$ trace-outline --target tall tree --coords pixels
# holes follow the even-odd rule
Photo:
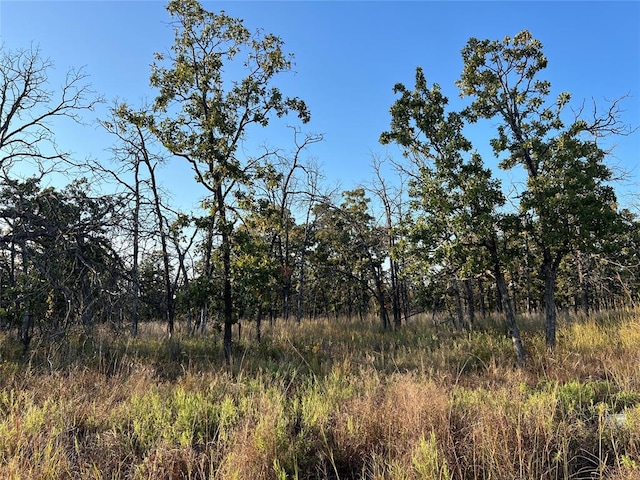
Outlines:
[[[555,99],[550,99],[551,82],[537,78],[547,65],[542,44],[527,31],[522,31],[512,38],[507,37],[502,41],[470,39],[462,51],[464,69],[458,84],[462,95],[473,97],[473,102],[465,113],[469,120],[498,118],[497,136],[490,142],[497,157],[504,155],[500,166],[506,170],[522,164],[527,173],[526,189],[521,195],[520,207],[526,229],[540,252],[541,262],[540,271],[544,281],[546,343],[549,350],[554,350],[556,341],[556,311],[555,292],[558,269],[563,258],[574,249],[584,248],[606,234],[615,216],[615,194],[608,182],[612,177],[611,171],[604,162],[606,152],[597,145],[596,139],[603,134],[618,131],[619,123],[613,108],[605,116],[589,122],[575,117],[566,124],[562,114],[570,99],[569,93],[562,93]]]
[[[507,304],[506,321],[520,365],[524,362],[525,354],[504,278],[500,248],[501,225],[504,219],[497,211],[505,202],[499,183],[484,166],[480,156],[472,151],[472,145],[463,135],[464,118],[457,112],[445,112],[448,101],[436,83],[429,89],[422,68],[417,68],[414,91],[399,83],[393,89],[400,97],[391,107],[391,129],[381,134],[380,141],[384,144],[395,142],[401,147],[404,155],[412,161],[413,165],[409,186],[415,215],[410,216],[406,238],[413,250],[423,255],[420,261],[430,269],[448,271],[456,283],[458,272],[470,273],[481,256],[481,249],[487,249],[498,288]],[[455,287],[458,315],[462,317],[459,287]]]
[[[278,150],[266,152],[262,166],[257,169],[254,183],[242,197],[245,208],[254,218],[261,217],[268,239],[270,254],[280,266],[277,296],[280,302],[281,315],[286,321],[290,316],[291,302],[298,265],[296,259],[304,245],[304,240],[294,241],[297,234],[296,221],[301,209],[310,210],[309,201],[312,205],[315,197],[313,180],[317,175],[316,167],[304,158],[303,154],[312,144],[322,141],[322,135],[305,134],[303,139],[299,129],[293,127],[293,151],[288,153]]]
[[[4,238],[11,238],[11,273],[15,273],[16,248],[20,247],[22,259],[23,279],[28,278],[32,258],[30,246],[33,235],[28,230],[32,217],[29,205],[33,203],[41,178],[61,161],[70,161],[69,153],[59,148],[55,139],[55,120],[67,119],[80,123],[82,110],[91,110],[101,99],[94,96],[86,82],[86,76],[82,70],[69,70],[63,83],[59,90],[50,90],[49,75],[54,63],[42,57],[37,46],[27,49],[9,50],[0,44],[0,174],[6,190],[3,194],[17,195],[18,203],[14,205],[3,205],[10,216],[14,214],[21,215],[10,218],[11,228]],[[21,337],[24,344],[28,345],[31,325],[30,296],[25,294],[23,325]],[[14,182],[11,169],[19,161],[22,173],[33,174],[35,178],[22,182]],[[12,283],[16,277],[10,275]]]
[[[142,203],[150,203],[154,218],[153,229],[160,243],[160,250],[162,261],[164,301],[164,317],[167,323],[169,335],[173,335],[175,316],[175,284],[170,251],[171,243],[167,213],[162,197],[161,188],[156,177],[156,168],[164,159],[152,151],[153,138],[148,126],[154,119],[144,108],[140,111],[134,111],[124,103],[112,108],[110,121],[103,121],[102,125],[118,139],[119,145],[113,149],[118,161],[131,165],[134,173],[133,185],[127,184],[125,180],[114,172],[109,171],[118,181],[132,191],[134,204],[133,217],[133,266],[134,302],[137,302],[139,290],[138,265],[139,260],[140,210]],[[143,199],[141,189],[143,183],[148,187],[150,199]],[[132,330],[136,332],[137,326],[135,315]],[[141,168],[145,171],[144,180]]]
[[[388,264],[389,262],[389,276],[391,292],[391,302],[394,324],[397,328],[401,325],[403,313],[406,320],[409,315],[406,282],[401,271],[401,257],[396,246],[398,242],[398,228],[403,217],[405,204],[403,180],[401,176],[399,185],[390,185],[386,179],[383,170],[384,161],[379,158],[374,157],[373,162],[374,179],[368,190],[377,197],[383,208],[384,226],[384,234],[386,238]]]
[[[218,238],[222,266],[224,338],[223,342],[224,354],[228,363],[232,360],[232,327],[234,320],[232,289],[232,261],[233,213],[230,209],[234,200],[231,194],[250,181],[248,169],[254,165],[240,157],[239,148],[251,126],[267,126],[272,115],[282,116],[293,110],[305,123],[310,118],[306,106],[300,99],[285,97],[273,83],[278,74],[291,70],[291,57],[283,52],[283,41],[275,35],[250,32],[239,19],[207,11],[195,0],[172,0],[166,7],[173,20],[175,40],[171,53],[156,55],[156,62],[152,65],[151,85],[159,90],[154,105],[155,120],[152,125],[152,130],[171,153],[186,160],[192,167],[198,181],[210,194],[208,201],[212,230]],[[242,78],[225,76],[234,69],[244,71],[246,76]]]
[[[368,301],[371,296],[375,301],[382,328],[386,330],[391,327],[386,301],[388,294],[383,265],[387,248],[384,244],[382,229],[377,226],[369,210],[370,201],[363,188],[342,192],[343,201],[338,207],[327,201],[316,206],[316,247],[314,252],[323,269],[340,302],[345,303],[350,314],[355,300],[358,298],[358,313],[362,315],[369,310]]]

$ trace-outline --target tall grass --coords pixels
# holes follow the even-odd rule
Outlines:
[[[0,337],[0,479],[94,478],[105,479],[519,479],[640,478],[640,318],[632,313],[571,318],[559,327],[557,352],[548,356],[536,317],[521,319],[529,359],[526,368],[517,368],[512,346],[498,321],[488,320],[471,332],[457,332],[420,318],[394,332],[382,332],[374,322],[324,320],[263,326],[263,341],[259,344],[251,338],[251,328],[243,328],[243,338],[236,342],[236,357],[232,367],[225,366],[218,337],[190,337],[179,332],[168,340],[161,325],[144,325],[136,339],[110,331],[79,332],[53,345],[42,342],[26,356],[9,336]]]

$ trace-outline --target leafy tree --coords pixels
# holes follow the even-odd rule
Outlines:
[[[441,92],[439,85],[428,86],[422,68],[417,68],[414,91],[399,83],[393,89],[401,97],[391,106],[391,130],[382,133],[380,139],[383,144],[396,143],[402,148],[403,154],[413,162],[409,193],[415,215],[410,216],[405,238],[414,255],[433,272],[445,271],[455,279],[459,271],[466,276],[480,270],[478,263],[482,266],[482,251],[486,248],[498,288],[506,305],[507,326],[515,347],[519,363],[524,363],[525,355],[503,273],[501,247],[505,217],[496,211],[505,201],[499,183],[484,166],[480,156],[472,151],[472,145],[463,135],[464,118],[459,112],[446,112],[448,100]],[[462,324],[462,311],[459,289],[455,285],[458,315]]]
[[[321,198],[328,198],[332,195],[326,194],[321,194],[319,184],[321,175],[317,167],[304,170],[307,175],[307,185],[306,200],[302,211],[305,211],[304,222],[297,227],[298,231],[298,236],[300,239],[298,253],[296,258],[298,275],[297,278],[297,293],[296,320],[299,324],[302,320],[307,294],[308,266],[309,251],[312,241],[315,222],[311,219],[314,210]]]
[[[371,296],[375,300],[382,328],[389,329],[391,325],[386,304],[388,294],[383,267],[385,257],[382,230],[375,224],[375,220],[369,211],[369,200],[363,187],[342,193],[343,201],[338,207],[326,201],[315,208],[316,219],[315,248],[316,268],[334,289],[340,302],[345,303],[350,315],[355,302],[358,306],[358,314],[363,315],[368,309],[368,301]],[[353,302],[357,296],[359,301]]]
[[[605,151],[597,145],[596,138],[606,132],[617,132],[619,125],[614,110],[590,123],[580,118],[574,118],[567,124],[561,115],[570,100],[569,93],[562,93],[554,100],[549,100],[551,85],[549,81],[538,79],[539,73],[548,65],[541,43],[527,31],[522,31],[512,38],[508,37],[501,41],[470,39],[462,51],[464,70],[458,83],[462,95],[473,97],[473,103],[464,113],[469,120],[498,118],[497,136],[490,141],[496,156],[505,154],[500,166],[506,170],[522,164],[527,173],[526,189],[521,193],[520,209],[526,229],[540,253],[541,261],[540,272],[543,279],[546,315],[545,329],[547,347],[551,350],[555,349],[556,327],[556,310],[555,293],[558,269],[563,258],[575,249],[585,249],[597,239],[606,235],[615,217],[615,194],[608,181],[612,179],[611,171],[604,163]]]
[[[624,305],[636,306],[639,302],[640,282],[640,224],[636,215],[624,208],[619,215],[615,231],[604,240],[598,243],[597,248],[587,255],[582,254],[582,273],[576,267],[570,271],[583,274],[578,280],[581,296],[588,296],[588,301],[595,309],[608,308]],[[577,263],[578,258],[572,260]]]
[[[13,306],[22,312],[21,340],[27,347],[31,337],[32,315],[38,299],[51,298],[41,276],[37,282],[34,276],[36,264],[53,275],[55,269],[49,268],[53,259],[41,256],[45,242],[66,229],[56,224],[62,215],[70,211],[73,201],[61,197],[62,193],[52,190],[40,191],[40,180],[61,161],[71,161],[69,153],[59,148],[55,140],[55,121],[66,119],[80,123],[82,110],[91,110],[101,99],[93,94],[85,82],[86,76],[82,70],[69,70],[60,89],[56,91],[50,90],[49,75],[54,63],[43,58],[37,46],[26,49],[8,50],[3,44],[0,48],[0,173],[3,177],[2,192],[2,247],[7,255],[7,280],[10,289],[19,289]],[[13,179],[12,169],[18,162],[23,173],[28,172],[24,167],[28,165],[33,168],[35,177],[22,181]],[[51,218],[47,219],[42,212],[48,209]],[[61,207],[59,211],[52,207],[57,203]]]
[[[85,181],[74,182],[61,191],[51,188],[41,189],[37,178],[24,181],[8,180],[0,192],[0,219],[3,233],[0,237],[0,247],[5,258],[9,259],[5,266],[10,288],[8,293],[14,297],[12,308],[15,320],[21,315],[20,338],[26,349],[31,341],[34,319],[40,328],[65,331],[68,325],[75,323],[91,328],[96,318],[108,319],[114,309],[111,301],[118,296],[120,283],[125,274],[119,257],[112,246],[109,232],[120,220],[120,200],[114,196],[92,197]]]
[[[296,224],[294,213],[298,207],[304,207],[306,202],[308,212],[313,204],[315,195],[313,180],[318,176],[312,164],[303,161],[302,154],[310,145],[322,141],[322,136],[308,134],[300,141],[300,131],[294,128],[294,152],[290,155],[284,155],[276,154],[276,159],[271,163],[273,174],[265,176],[264,189],[264,194],[275,207],[276,218],[272,220],[271,225],[277,227],[272,237],[271,248],[278,258],[282,277],[281,290],[283,318],[287,321],[290,311],[290,299],[293,287],[293,280],[296,274],[296,258],[306,246],[306,238],[302,238],[295,242],[293,237],[300,231],[295,228]],[[301,178],[300,172],[304,173]]]
[[[240,205],[250,216],[251,229],[258,230],[269,246],[269,254],[279,267],[278,279],[273,285],[277,290],[272,296],[271,310],[273,314],[279,309],[285,321],[289,318],[296,279],[301,276],[301,265],[299,260],[304,254],[309,242],[308,230],[299,228],[297,216],[306,210],[307,214],[307,221],[317,196],[315,182],[319,174],[316,166],[310,161],[302,157],[310,145],[322,141],[322,135],[305,134],[302,139],[300,130],[293,128],[294,149],[290,153],[279,150],[264,153],[263,165],[256,169],[253,183],[241,197]],[[279,300],[279,307],[274,304]]]
[[[140,301],[139,316],[140,320],[145,321],[153,321],[159,318],[165,318],[168,310],[165,288],[165,273],[164,268],[163,255],[161,251],[155,251],[142,256],[140,263],[139,276]]]
[[[313,208],[314,220],[310,223],[311,237],[311,246],[307,260],[309,264],[309,282],[313,291],[313,304],[311,308],[312,316],[316,316],[318,310],[329,316],[332,312],[336,317],[341,314],[351,317],[356,307],[359,315],[364,315],[365,310],[362,306],[366,301],[360,296],[362,282],[354,272],[356,258],[350,258],[350,253],[347,248],[348,242],[348,237],[345,232],[344,221],[334,208],[330,199],[326,199]]]
[[[399,327],[402,323],[402,315],[406,320],[409,316],[409,303],[407,282],[401,266],[403,259],[397,247],[400,231],[399,226],[404,216],[404,209],[406,205],[404,197],[405,190],[402,175],[398,186],[390,184],[385,178],[383,171],[383,161],[378,158],[373,158],[373,168],[375,177],[368,189],[378,200],[383,207],[384,227],[384,235],[386,239],[387,251],[386,253],[389,265],[388,271],[389,275],[392,312],[395,326]]]
[[[231,329],[234,322],[232,287],[232,244],[234,219],[230,208],[234,202],[231,194],[250,182],[249,169],[255,165],[251,161],[243,162],[239,155],[239,148],[251,126],[267,126],[272,115],[282,116],[294,110],[304,122],[310,118],[305,103],[298,99],[285,97],[273,83],[275,76],[291,69],[291,58],[283,52],[281,39],[271,34],[251,33],[239,19],[207,11],[195,0],[172,0],[166,7],[174,21],[175,41],[169,54],[156,54],[156,62],[152,65],[151,85],[159,90],[154,105],[154,120],[152,130],[171,153],[186,160],[194,170],[197,180],[209,192],[210,246],[214,236],[218,237],[222,269],[224,340],[225,357],[229,363],[232,357]],[[232,65],[243,70],[247,75],[240,79],[226,76]]]
[[[261,323],[264,312],[271,307],[274,294],[282,280],[282,268],[276,257],[272,255],[271,226],[260,214],[257,213],[248,217],[240,228],[235,232],[234,241],[233,271],[236,289],[236,303],[238,310],[255,315],[256,324],[257,340],[261,342]],[[264,205],[268,210],[268,206]]]

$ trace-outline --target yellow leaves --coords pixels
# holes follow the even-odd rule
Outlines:
[[[556,103],[559,109],[560,108],[561,108],[568,104],[571,98],[571,94],[567,92],[562,92],[557,98]]]
[[[523,30],[514,36],[514,41],[517,45],[518,43],[523,44],[530,42],[532,38],[532,34],[527,30]]]

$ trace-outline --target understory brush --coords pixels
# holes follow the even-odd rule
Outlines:
[[[526,366],[518,369],[512,345],[497,318],[475,324],[473,331],[459,331],[418,318],[394,332],[386,332],[370,321],[310,320],[264,326],[260,344],[245,325],[242,338],[236,338],[234,364],[225,365],[218,336],[192,336],[179,332],[168,339],[159,324],[142,324],[137,338],[108,329],[73,333],[55,343],[39,342],[25,355],[9,335],[0,337],[0,478],[15,479],[91,478],[96,479],[519,479],[640,478],[640,318],[632,313],[570,318],[559,326],[557,351],[548,354],[534,317],[522,318],[524,343],[528,353]]]

